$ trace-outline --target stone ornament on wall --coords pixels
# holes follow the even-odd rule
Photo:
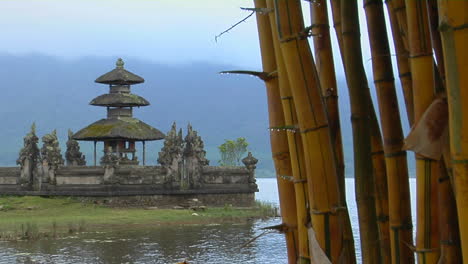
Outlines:
[[[43,176],[47,177],[49,184],[56,184],[55,173],[59,166],[64,165],[64,160],[62,156],[61,151],[58,140],[56,130],[53,130],[52,133],[44,135],[42,138],[43,144],[41,151],[42,162]]]
[[[259,160],[254,157],[253,156],[251,152],[248,152],[248,156],[243,159],[242,160],[243,163],[249,171],[250,175],[249,176],[249,183],[255,184],[254,183],[256,182],[254,172],[256,168],[256,165],[258,161]]]
[[[21,168],[21,174],[19,182],[23,187],[27,187],[32,186],[34,175],[35,172],[37,175],[37,167],[39,163],[40,159],[40,152],[37,144],[39,139],[36,135],[36,128],[35,123],[33,123],[30,131],[24,138],[24,147],[20,150],[19,157],[16,162]]]
[[[179,172],[182,165],[183,151],[183,146],[182,131],[181,129],[177,135],[176,123],[174,122],[171,128],[164,141],[164,146],[158,154],[158,162],[166,171],[164,182],[167,187],[178,187],[180,184],[180,176]]]
[[[180,186],[183,188],[199,188],[203,185],[202,172],[202,168],[210,163],[206,158],[206,152],[204,149],[204,142],[195,130],[188,123],[187,134],[183,140],[181,129],[177,135],[176,130],[176,123],[174,122],[171,129],[167,135],[164,142],[164,146],[159,154],[158,162],[166,171],[166,177],[165,181],[166,185],[172,187]]]
[[[68,132],[68,140],[66,144],[67,148],[65,155],[66,161],[68,166],[82,166],[86,165],[85,157],[80,150],[80,148],[79,144],[76,140],[72,139],[73,132],[70,129]]]

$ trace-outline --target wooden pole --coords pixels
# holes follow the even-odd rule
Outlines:
[[[145,166],[146,152],[145,141],[142,141],[143,151],[142,149],[143,155],[143,166]]]
[[[96,158],[97,155],[96,150],[96,146],[97,142],[95,140],[94,142],[94,166],[97,166],[97,156]]]

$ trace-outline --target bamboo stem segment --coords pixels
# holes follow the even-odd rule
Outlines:
[[[292,175],[292,169],[291,162],[295,161],[291,157],[289,150],[288,139],[285,131],[276,131],[270,130],[270,137],[273,156],[277,177],[282,218],[284,226],[286,224],[286,244],[288,252],[288,263],[292,264],[296,263],[300,253],[299,250],[301,243],[299,240],[298,227],[298,212],[296,205],[295,187],[293,182],[288,180],[280,176]],[[277,66],[271,31],[269,16],[256,13],[263,68],[263,72],[272,72],[276,70]],[[269,115],[269,123],[270,127],[280,127],[285,126],[285,121],[279,91],[279,83],[278,78],[269,78],[265,83],[267,90],[267,95]],[[266,0],[255,0],[254,3],[256,8],[266,8]],[[307,211],[304,207],[301,211]],[[303,204],[298,206],[306,207]],[[301,228],[299,231],[304,232]]]
[[[468,182],[468,139],[467,135],[468,127],[468,88],[468,73],[468,52],[467,48],[468,38],[468,19],[467,15],[468,5],[468,1],[458,1],[438,0],[439,16],[439,27],[441,32],[445,66],[449,112],[450,147],[452,159],[455,198],[457,205],[463,259],[468,260],[468,220]]]
[[[336,168],[327,117],[321,95],[320,84],[304,29],[300,0],[289,1],[275,0],[275,10],[281,49],[288,75],[297,115],[299,127],[303,144],[308,186],[312,227],[316,230],[317,241],[322,249],[335,264],[340,258],[345,250],[343,246],[343,224],[348,221],[341,221],[343,216],[337,212],[341,210],[346,210],[346,207],[339,207],[340,199]]]
[[[406,9],[408,24],[408,35],[410,55],[410,64],[413,75],[414,103],[415,123],[418,122],[434,98],[435,92],[435,87],[434,66],[432,54],[432,48],[428,23],[427,10],[427,6],[425,1],[406,0]],[[440,254],[438,212],[439,214],[437,196],[437,190],[439,174],[439,163],[416,154],[417,212],[416,250],[418,262],[423,264],[430,263],[437,263]]]
[[[380,248],[375,246],[374,241],[379,241],[375,203],[375,182],[372,163],[371,148],[370,110],[371,108],[366,76],[363,68],[360,41],[360,36],[357,5],[356,1],[342,0],[341,5],[342,36],[343,46],[343,57],[351,104],[351,117],[353,132],[354,158],[354,169],[356,197],[360,228],[362,263],[381,263],[381,255]]]
[[[372,57],[372,62],[375,88],[376,88],[379,105],[380,118],[384,137],[384,150],[386,158],[386,163],[388,186],[389,204],[390,210],[391,252],[393,263],[414,263],[413,253],[407,245],[412,245],[411,210],[408,173],[406,157],[406,152],[402,150],[403,144],[403,135],[396,92],[395,87],[386,27],[384,16],[382,0],[365,0],[364,2]],[[390,262],[389,256],[382,261]]]

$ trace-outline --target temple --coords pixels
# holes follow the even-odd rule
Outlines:
[[[164,134],[157,129],[133,117],[133,108],[136,107],[148,106],[150,103],[142,97],[131,93],[131,85],[143,83],[144,79],[137,75],[130,72],[125,69],[123,60],[119,58],[116,63],[116,68],[96,79],[95,82],[109,85],[109,93],[98,96],[91,101],[90,105],[107,107],[107,118],[98,121],[80,130],[71,137],[76,140],[94,141],[94,165],[96,165],[96,142],[104,142],[104,153],[115,155],[117,157],[120,164],[125,164],[138,165],[139,162],[135,154],[136,150],[135,146],[135,142],[142,141],[143,151],[143,165],[145,165],[146,154],[145,145],[145,141],[159,140],[164,138]],[[130,158],[127,156],[131,154]]]
[[[253,206],[255,193],[258,189],[255,178],[255,171],[258,160],[249,153],[242,161],[244,166],[223,167],[219,166],[210,166],[201,136],[188,123],[185,138],[181,129],[177,130],[175,121],[166,136],[157,129],[133,117],[133,107],[149,106],[149,101],[139,96],[131,93],[131,85],[143,83],[144,79],[124,69],[124,61],[118,58],[115,69],[97,78],[95,82],[109,85],[109,92],[92,99],[90,105],[107,107],[107,117],[91,124],[75,133],[68,131],[68,140],[66,144],[65,158],[63,158],[56,129],[42,137],[42,147],[38,146],[39,141],[34,124],[24,138],[24,143],[17,160],[18,167],[0,167],[0,195],[19,195],[74,196],[105,200],[113,203],[140,206],[144,204],[160,207],[168,207],[185,204],[189,201],[197,200],[208,206],[224,206],[229,203],[235,206]],[[164,145],[156,157],[151,157],[158,165],[146,165],[145,142],[164,139]],[[94,166],[86,166],[86,157],[81,153],[78,141],[94,141]],[[104,142],[103,154],[98,165],[96,147],[97,142]],[[136,155],[136,142],[142,142],[142,166]]]

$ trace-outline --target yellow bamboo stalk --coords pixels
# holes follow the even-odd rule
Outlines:
[[[393,0],[387,0],[386,3],[387,9],[389,16],[392,32],[393,42],[396,54],[397,60],[397,64],[400,82],[402,87],[406,109],[407,117],[411,127],[414,123],[414,107],[413,98],[412,77],[410,68],[409,63],[409,52],[405,46],[403,40],[401,30],[399,26],[397,17],[393,2]],[[403,12],[405,17],[406,22],[406,14],[407,13]]]
[[[311,27],[314,44],[315,62],[320,82],[321,89],[327,110],[328,117],[332,141],[334,147],[339,180],[343,203],[346,203],[345,192],[344,159],[340,125],[338,101],[337,85],[334,66],[330,35],[326,0],[317,0],[310,4],[312,26]]]
[[[364,4],[367,22],[372,58],[374,81],[378,99],[379,105],[381,123],[384,139],[384,150],[386,158],[386,164],[389,195],[391,240],[392,256],[393,263],[413,263],[414,259],[413,254],[407,245],[412,244],[411,220],[411,210],[406,152],[402,150],[403,144],[403,135],[396,92],[395,87],[386,27],[382,2],[381,0],[365,0]],[[390,262],[390,259],[383,260]]]
[[[438,196],[439,208],[444,209],[439,213],[440,233],[440,257],[437,264],[459,263],[463,263],[461,253],[460,241],[458,224],[458,217],[454,195],[450,179],[451,177],[447,174],[452,172],[445,167],[445,160],[449,161],[449,159],[445,159],[440,162],[440,175],[438,188],[439,192]]]
[[[297,212],[294,183],[282,177],[277,177],[277,181],[280,201],[280,207],[283,223],[286,227],[285,235],[288,258],[288,263],[296,263],[298,256],[298,249]],[[270,131],[270,137],[273,160],[275,165],[276,173],[279,176],[292,174],[291,157],[289,150],[287,135],[285,131]],[[270,73],[276,70],[277,66],[274,54],[274,49],[272,44],[271,31],[268,16],[260,15],[257,12],[257,24],[262,58],[263,72]],[[264,80],[267,90],[267,95],[270,127],[277,127],[284,126],[285,122],[279,92],[279,85],[278,78],[269,78]],[[265,5],[265,0],[257,0],[254,4],[260,6]]]
[[[319,77],[322,94],[326,106],[332,141],[336,161],[338,181],[340,188],[341,205],[346,205],[345,169],[344,160],[339,113],[338,92],[333,57],[333,52],[331,44],[328,13],[326,0],[318,0],[310,3],[311,23],[312,34],[314,42],[315,63]],[[352,229],[344,230],[344,247],[348,248],[347,252],[354,252],[354,243],[352,237]],[[344,215],[342,219],[349,219],[349,215]],[[348,211],[342,211],[343,214],[348,214]],[[350,224],[345,224],[344,227],[350,227]],[[354,259],[354,256],[347,258]]]
[[[452,156],[453,175],[454,183],[454,190],[458,213],[463,258],[468,260],[468,220],[468,181],[468,139],[466,131],[468,131],[468,92],[468,73],[468,51],[466,48],[468,44],[468,19],[467,15],[468,5],[468,1],[456,1],[438,0],[440,28],[442,37],[443,51],[445,62],[445,67],[449,112],[450,148]]]
[[[347,221],[341,221],[342,215],[336,212],[347,209],[340,206],[339,188],[337,179],[335,162],[327,118],[321,96],[320,85],[310,49],[304,30],[300,0],[287,1],[275,0],[275,6],[276,18],[281,49],[289,79],[299,124],[299,130],[303,142],[308,184],[312,226],[315,231],[318,243],[334,263],[338,262],[345,251],[343,247],[343,225]]]
[[[356,197],[360,227],[362,263],[377,263],[381,262],[381,255],[380,248],[374,244],[379,240],[377,227],[376,204],[374,195],[375,191],[371,149],[371,141],[370,116],[371,102],[368,96],[369,91],[362,61],[357,4],[355,1],[342,0],[341,5],[342,35],[343,45],[343,57],[347,82],[350,97],[353,133],[354,153],[354,172],[356,192]]]
[[[427,0],[428,13],[429,25],[431,36],[431,41],[435,56],[437,63],[437,73],[440,77],[443,86],[445,84],[445,80],[444,61],[442,49],[442,42],[440,34],[438,27],[439,21],[437,4],[437,0]]]
[[[302,203],[302,217],[298,215],[299,219],[298,223],[300,228],[299,232],[300,238],[300,246],[299,263],[305,263],[310,262],[310,258],[307,227],[310,225],[310,215],[307,210],[309,210],[304,205],[308,204],[308,194],[306,168],[304,157],[304,152],[301,135],[296,131],[298,126],[298,122],[293,98],[292,98],[288,76],[284,63],[283,57],[279,45],[279,41],[278,37],[274,12],[269,12],[273,44],[275,48],[275,56],[277,60],[277,72],[279,80],[281,98],[285,121],[285,126],[284,128],[287,132],[289,146],[289,150],[291,154],[292,166],[292,173],[294,179],[298,203]],[[267,2],[267,8],[274,9],[274,3],[269,0]]]
[[[408,25],[408,35],[410,55],[410,65],[413,76],[414,104],[415,122],[418,122],[420,118],[431,103],[434,98],[435,88],[434,65],[432,54],[432,48],[428,23],[427,10],[427,6],[425,1],[406,0],[406,10]],[[438,162],[416,155],[417,209],[417,219],[416,250],[418,262],[423,264],[430,263],[437,263],[440,255],[438,213],[437,189],[439,173],[439,167]]]

